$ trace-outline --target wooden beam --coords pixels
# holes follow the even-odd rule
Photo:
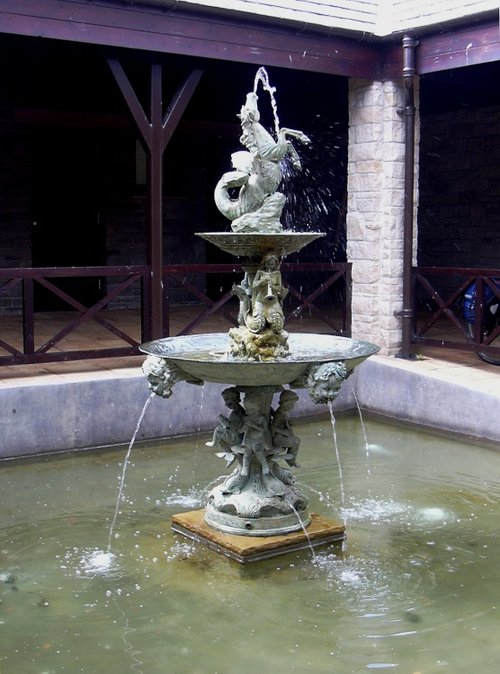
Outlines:
[[[152,141],[151,125],[127,76],[120,62],[115,58],[107,58],[107,62],[120,89],[135,123],[138,131],[146,148],[150,148]]]
[[[399,77],[400,52],[393,39],[382,42],[354,36],[344,37],[301,29],[221,16],[147,6],[125,5],[112,0],[63,0],[2,0],[0,7],[0,32],[107,46],[132,48],[158,52],[210,58],[338,75],[376,79]],[[417,75],[500,60],[499,21],[489,19],[469,26],[454,26],[444,33],[419,35],[418,30],[413,33],[419,41],[417,52]]]
[[[202,70],[197,69],[192,71],[188,77],[175,94],[167,110],[163,119],[162,130],[162,148],[165,150],[174,132],[177,127],[186,108],[203,74]]]
[[[163,147],[162,139],[163,131],[162,78],[162,66],[156,62],[151,64],[151,90],[150,94],[151,126],[151,133],[147,156],[149,229],[148,261],[151,267],[152,333],[154,339],[163,337],[163,284],[162,280],[163,268]]]
[[[416,36],[419,42],[416,54],[416,71],[418,75],[485,63],[492,62],[500,60],[500,32],[498,20],[460,28],[446,33],[420,37]]]
[[[364,38],[334,36],[326,33],[243,20],[218,15],[120,3],[113,0],[96,0],[92,3],[81,0],[3,0],[0,4],[0,31],[5,33],[65,40],[76,42],[217,59],[338,75],[373,78],[381,71],[379,44]]]

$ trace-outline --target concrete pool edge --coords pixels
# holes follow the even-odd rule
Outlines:
[[[494,443],[500,442],[500,373],[486,377],[473,376],[469,368],[444,364],[437,366],[431,361],[406,361],[380,356],[375,356],[363,363],[354,374],[356,395],[361,409],[398,421]]]
[[[100,373],[29,378],[4,382],[0,389],[0,407],[2,415],[0,458],[12,458],[61,451],[105,446],[129,442],[149,393],[141,368],[124,368]],[[337,412],[356,408],[356,399],[362,409],[399,421],[500,443],[500,378],[493,379],[485,385],[474,384],[468,376],[451,367],[446,376],[422,362],[410,362],[382,356],[374,356],[360,365],[344,386],[334,406]],[[212,430],[218,414],[224,409],[220,395],[225,386],[212,384],[201,387],[180,383],[169,400],[152,398],[137,437],[139,441]],[[299,391],[300,399],[293,416],[301,417],[324,413],[327,407],[313,404],[306,391]]]

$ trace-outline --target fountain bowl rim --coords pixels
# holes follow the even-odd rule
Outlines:
[[[201,333],[201,334],[170,337],[150,341],[140,345],[139,350],[148,355],[163,359],[168,363],[176,366],[193,382],[207,382],[241,386],[258,386],[267,385],[280,386],[298,381],[308,370],[310,366],[333,362],[343,362],[347,370],[351,371],[367,358],[378,352],[379,347],[371,343],[346,337],[317,333],[294,333],[289,335],[289,344],[291,349],[301,344],[305,352],[298,358],[293,355],[278,359],[262,360],[242,360],[224,355],[229,346],[228,333]],[[315,346],[316,351],[312,354],[310,346]],[[350,352],[343,347],[350,345]],[[323,345],[323,350],[317,350]]]
[[[325,232],[283,230],[282,232],[236,232],[232,231],[222,232],[197,232],[196,235],[215,245],[222,250],[235,256],[251,258],[273,253],[281,257],[285,257],[300,250],[307,245],[317,239],[325,236]]]

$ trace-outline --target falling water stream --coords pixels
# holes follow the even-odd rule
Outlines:
[[[290,503],[292,510],[300,523],[303,532],[307,540],[309,549],[311,553],[313,560],[316,556],[311,540],[309,533],[305,524],[300,514],[296,508]]]
[[[367,457],[369,456],[369,447],[368,436],[366,431],[366,427],[364,421],[363,415],[359,401],[354,388],[352,386],[351,390],[356,406],[359,418],[361,429],[363,434],[365,449],[366,449]]]
[[[328,405],[332,430],[332,436],[339,479],[340,501],[341,505],[342,517],[344,526],[346,525],[345,508],[346,503],[345,496],[345,490],[342,466],[338,442],[336,424],[336,419],[333,408],[333,404],[329,400]],[[343,550],[345,550],[345,539],[342,543]]]
[[[119,483],[119,488],[114,513],[109,532],[107,548],[106,552],[109,555],[111,551],[113,536],[119,512],[125,484],[125,478],[132,450],[138,433],[148,407],[155,395],[154,393],[151,393],[144,404],[135,429],[129,444],[123,463]]]
[[[85,553],[82,559],[82,565],[86,573],[104,573],[112,569],[116,557],[112,550],[113,537],[119,514],[125,485],[125,478],[130,459],[131,453],[147,409],[155,395],[153,392],[147,399],[144,405],[138,420],[123,461],[121,473],[119,477],[119,488],[108,536],[108,540],[105,552],[98,548]]]
[[[359,418],[361,428],[363,436],[366,455],[367,477],[369,482],[371,477],[370,454],[370,445],[368,441],[368,437],[361,407],[357,396],[354,387],[351,387],[351,391],[355,402]]]
[[[174,493],[189,494],[192,488],[194,452],[209,436],[191,437],[133,446],[133,471],[127,472],[127,503],[122,503],[113,538],[113,565],[89,565],[95,550],[105,551],[109,536],[109,523],[116,508],[116,466],[127,447],[2,464],[0,474],[0,671],[4,674],[96,674],[104,671],[189,674],[252,674],[257,670],[279,674],[344,674],[374,671],[431,674],[497,674],[500,657],[500,582],[498,516],[500,509],[500,454],[488,447],[392,425],[365,416],[373,472],[368,493],[364,439],[357,415],[337,415],[335,429],[341,451],[345,506],[341,508],[338,474],[332,458],[332,422],[327,414],[310,421],[295,421],[301,439],[300,480],[309,486],[310,510],[333,518],[345,515],[348,545],[344,552],[339,544],[298,552],[244,566],[172,533],[169,516],[192,506],[175,501]],[[219,460],[208,451],[197,463],[197,481],[204,485],[220,473]]]

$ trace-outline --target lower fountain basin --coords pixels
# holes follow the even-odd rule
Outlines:
[[[336,420],[344,482],[345,506],[340,501],[330,416],[326,413],[308,421],[298,419],[294,428],[310,451],[302,456],[301,482],[309,486],[310,510],[323,516],[346,519],[348,534],[343,554],[338,543],[244,565],[229,563],[226,557],[171,531],[170,518],[183,510],[203,507],[204,486],[220,474],[213,461],[200,459],[200,434],[135,446],[112,550],[113,560],[106,566],[109,516],[116,504],[118,476],[127,447],[103,447],[99,451],[53,454],[41,461],[32,458],[2,463],[0,473],[0,595],[1,605],[0,670],[6,674],[38,672],[132,673],[134,661],[144,661],[134,671],[187,673],[323,673],[406,674],[410,672],[449,674],[498,674],[498,614],[500,603],[500,539],[497,528],[500,505],[500,452],[464,437],[425,432],[399,423],[393,426],[368,415],[363,419],[369,443],[369,457],[358,415],[341,414]],[[139,410],[129,406],[126,413],[137,417]],[[247,546],[262,539],[246,538]]]
[[[139,348],[143,353],[162,358],[175,365],[188,377],[207,382],[241,386],[285,385],[293,382],[305,374],[311,365],[337,361],[343,361],[348,373],[367,358],[379,351],[379,347],[369,342],[338,336],[322,334],[298,333],[290,334],[288,341],[290,352],[286,358],[262,361],[238,360],[228,354],[228,333],[208,333],[165,338],[142,344]]]

